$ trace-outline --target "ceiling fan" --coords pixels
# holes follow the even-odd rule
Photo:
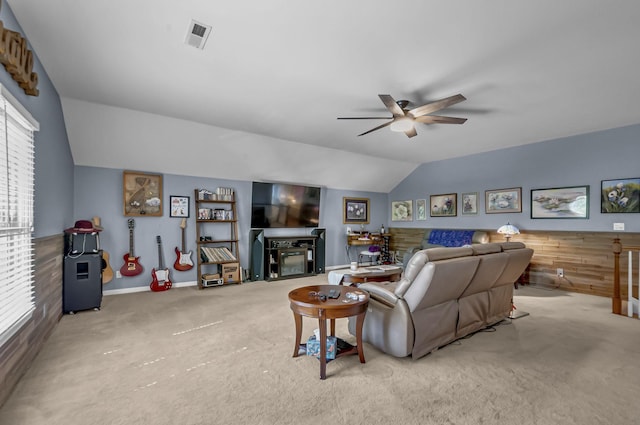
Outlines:
[[[390,126],[392,131],[403,132],[410,138],[417,135],[415,127],[415,123],[431,124],[463,124],[468,119],[442,116],[430,115],[430,114],[465,100],[467,100],[463,95],[459,94],[442,99],[411,109],[406,109],[410,102],[406,100],[394,100],[391,95],[380,94],[378,95],[388,110],[392,113],[392,117],[340,117],[336,119],[390,119],[390,121],[358,135],[362,136],[385,127]]]

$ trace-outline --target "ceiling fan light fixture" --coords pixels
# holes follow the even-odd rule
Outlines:
[[[398,118],[390,125],[390,129],[395,132],[404,132],[412,130],[414,127],[414,120],[406,116]]]

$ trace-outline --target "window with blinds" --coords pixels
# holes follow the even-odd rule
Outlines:
[[[38,129],[38,124],[23,106],[0,84],[0,345],[4,344],[31,316],[34,308],[33,281],[33,244],[32,239],[33,225],[34,185],[34,144],[33,135]]]

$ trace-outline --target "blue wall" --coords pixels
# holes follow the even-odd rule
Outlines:
[[[426,221],[400,222],[388,223],[394,227],[461,228],[496,229],[508,221],[523,230],[564,230],[613,231],[613,222],[625,222],[625,232],[640,232],[640,214],[602,214],[600,206],[601,180],[640,177],[640,124],[603,131],[447,160],[423,164],[389,193],[389,201],[405,200],[428,199],[430,195],[457,193],[460,204],[461,193],[477,192],[479,200],[478,215],[461,215],[459,205],[457,217],[427,217]],[[531,189],[566,187],[590,185],[589,219],[530,219]],[[522,213],[485,214],[485,190],[522,187]]]
[[[181,247],[181,219],[169,217],[168,201],[170,195],[189,196],[191,209],[187,224],[186,239],[187,251],[193,251],[192,258],[195,262],[196,245],[195,240],[194,188],[214,190],[218,187],[233,187],[236,192],[241,266],[249,269],[249,246],[251,195],[251,182],[164,174],[163,179],[163,195],[164,209],[162,217],[145,217],[135,218],[134,238],[135,252],[146,271],[139,276],[116,279],[106,285],[104,290],[112,290],[148,286],[151,280],[151,269],[158,266],[158,254],[156,236],[160,235],[163,243],[164,265],[172,265],[175,260],[174,247]],[[122,208],[122,170],[77,166],[75,170],[75,193],[74,214],[75,220],[88,219],[99,215],[104,230],[100,235],[101,247],[109,253],[111,266],[115,271],[120,268],[129,249],[129,229]],[[348,264],[345,247],[347,226],[342,223],[342,208],[343,196],[370,198],[371,224],[365,227],[372,231],[388,221],[387,210],[387,195],[382,193],[352,192],[322,188],[321,195],[320,228],[327,228],[326,264],[330,266]],[[266,229],[265,236],[310,235],[313,228],[296,229]],[[185,272],[171,271],[172,282],[195,282],[197,278],[196,269]],[[212,231],[215,235],[215,226]]]
[[[640,125],[621,128],[431,163],[423,164],[390,193],[352,192],[322,188],[320,226],[327,229],[326,263],[327,267],[349,264],[345,247],[347,226],[342,222],[343,196],[370,198],[370,222],[366,230],[377,231],[383,223],[386,227],[438,227],[494,229],[509,221],[523,230],[570,230],[611,231],[613,222],[625,222],[626,231],[640,232],[640,214],[600,214],[600,186],[603,179],[640,177],[640,168],[637,160],[640,156]],[[147,217],[136,219],[135,238],[136,253],[148,271],[134,278],[113,279],[104,289],[119,289],[147,286],[150,281],[150,270],[159,263],[155,235],[162,235],[165,264],[172,264],[175,259],[173,248],[181,245],[180,219],[169,217],[167,203],[170,195],[190,196],[192,212],[187,224],[187,249],[196,252],[193,192],[195,188],[233,187],[237,193],[241,264],[243,268],[249,268],[249,247],[251,182],[164,174],[163,178],[165,210],[163,217]],[[119,269],[129,248],[127,219],[122,212],[122,170],[76,166],[74,219],[89,219],[94,216],[100,216],[105,229],[101,236],[102,247],[111,254],[111,267]],[[431,194],[479,192],[479,213],[475,215],[461,215],[459,206],[457,218],[427,217],[427,221],[390,222],[390,201],[397,200],[429,199]],[[530,219],[530,189],[590,185],[590,219]],[[484,190],[522,186],[523,213],[484,214]],[[309,235],[312,229],[272,229],[266,231],[266,236]],[[174,282],[195,282],[197,273],[193,270],[186,272],[172,271]]]
[[[35,206],[34,237],[42,237],[61,233],[63,229],[72,225],[71,219],[73,215],[73,187],[74,167],[67,136],[60,100],[57,92],[34,52],[34,71],[38,73],[39,81],[38,88],[40,92],[39,97],[27,96],[4,68],[0,65],[0,83],[13,94],[40,124],[40,131],[35,133]],[[5,28],[18,32],[24,37],[28,38],[17,22],[10,8],[4,1],[0,10],[0,16]]]

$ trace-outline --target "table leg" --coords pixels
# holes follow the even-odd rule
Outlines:
[[[335,336],[335,319],[330,319],[330,334],[331,336]]]
[[[297,357],[299,354],[300,346],[302,331],[302,317],[301,315],[294,312],[293,314],[295,323],[296,333],[295,343],[293,356],[291,357]]]
[[[320,339],[320,375],[320,379],[326,379],[326,347],[327,339],[326,318],[325,309],[319,309],[319,314],[318,321],[319,319]]]
[[[362,329],[365,317],[366,311],[358,315],[357,314],[356,325],[356,339],[357,349],[359,357],[361,363],[365,363],[365,359],[364,355],[362,337]]]

